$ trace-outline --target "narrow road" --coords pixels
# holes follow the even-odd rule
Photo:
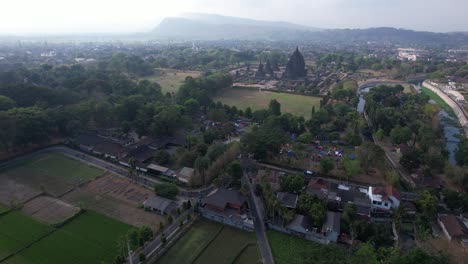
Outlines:
[[[89,154],[64,146],[54,146],[38,150],[28,154],[9,160],[0,163],[0,168],[12,166],[26,160],[45,153],[60,153],[74,159],[76,159],[89,165],[96,167],[120,177],[126,178],[140,185],[153,190],[155,184],[161,183],[163,182],[154,177],[150,177],[140,174],[130,175],[127,167],[115,164],[106,160],[100,159]],[[187,198],[199,198],[205,196],[214,189],[213,185],[198,189],[186,189],[179,186],[179,196]]]
[[[248,183],[250,194],[249,198],[249,202],[251,209],[252,215],[254,219],[254,224],[256,235],[262,258],[264,264],[274,264],[274,259],[271,250],[269,242],[266,234],[264,222],[264,209],[262,201],[255,195],[254,187],[250,180],[247,170],[245,168],[245,164],[249,161],[244,159],[243,158],[242,163],[244,168],[243,172],[244,181]]]
[[[180,226],[179,221],[183,221],[185,225],[187,222],[187,215],[193,213],[194,211],[193,207],[181,213],[180,217],[175,218],[172,224],[164,228],[163,232],[168,241],[170,240],[175,233],[179,230]],[[154,237],[152,241],[146,243],[142,250],[137,252],[137,253],[141,252],[145,255],[148,260],[152,255],[160,249],[162,245],[161,238],[161,233],[160,233]],[[132,253],[133,264],[137,264],[140,263],[139,258],[139,254]],[[127,263],[131,263],[128,260]]]

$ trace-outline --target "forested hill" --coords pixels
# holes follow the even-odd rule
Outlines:
[[[462,33],[440,33],[416,31],[386,27],[362,29],[331,29],[321,30],[316,28],[293,24],[285,22],[263,21],[215,15],[201,14],[193,14],[183,17],[170,17],[163,20],[153,31],[149,32],[150,37],[163,38],[173,38],[187,40],[209,40],[226,39],[249,40],[281,40],[323,42],[388,42],[407,45],[434,46],[458,46],[468,44],[468,34]]]

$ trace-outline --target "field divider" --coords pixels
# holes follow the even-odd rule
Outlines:
[[[232,264],[236,263],[236,262],[245,251],[251,246],[255,246],[256,244],[257,243],[249,242],[245,244],[242,248],[236,255],[231,263]]]
[[[224,225],[222,225],[219,229],[213,236],[205,245],[200,251],[194,258],[193,260],[188,263],[194,264],[196,261],[202,254],[210,245],[218,236],[224,229]]]
[[[85,210],[80,208],[80,210],[76,213],[70,217],[62,221],[53,224],[51,225],[55,228],[60,228],[67,224],[68,223],[75,219],[79,216],[85,212]]]

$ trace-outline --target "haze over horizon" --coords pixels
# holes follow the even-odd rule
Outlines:
[[[90,0],[72,1],[48,0],[39,1],[27,0],[18,0],[2,3],[3,11],[0,20],[0,34],[10,34],[14,35],[29,34],[97,33],[127,33],[148,31],[156,27],[164,17],[178,16],[184,13],[206,13],[273,21],[282,21],[320,28],[351,28],[392,27],[426,31],[441,32],[468,31],[468,20],[465,16],[465,12],[468,8],[468,1],[464,0],[351,0],[292,0],[288,1],[274,0],[243,0],[226,2],[213,0],[173,0],[168,2],[145,0],[104,0],[94,1]]]

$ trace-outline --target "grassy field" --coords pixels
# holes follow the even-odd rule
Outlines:
[[[0,217],[0,260],[11,254],[21,249],[51,231],[51,227],[42,224],[23,214],[16,211],[14,211]]]
[[[261,263],[258,249],[256,245],[255,234],[242,231],[213,222],[201,220],[194,224],[191,228],[157,263],[160,264],[207,263],[232,263],[236,260],[236,263]]]
[[[10,264],[27,264],[31,263],[38,264],[55,264],[68,263],[72,264],[87,263],[113,263],[113,259],[117,252],[117,240],[129,230],[130,226],[90,211],[87,211],[74,219],[70,222],[50,235],[46,237],[4,262]]]
[[[9,209],[9,208],[1,204],[0,205],[0,214],[1,214],[11,209]]]
[[[343,263],[347,256],[344,250],[333,245],[324,245],[309,241],[296,237],[273,231],[268,231],[267,234],[275,261],[278,264],[291,264],[314,263]]]
[[[156,73],[151,76],[140,78],[145,79],[150,81],[159,83],[161,85],[162,91],[165,95],[166,92],[177,92],[179,88],[184,81],[187,76],[191,76],[191,77],[195,78],[200,76],[201,72],[195,71],[189,71],[179,70],[164,68],[155,69]]]
[[[224,90],[222,94],[212,99],[215,101],[220,101],[225,104],[235,106],[240,109],[244,109],[250,106],[252,110],[267,109],[269,104],[270,100],[275,99],[281,103],[281,111],[284,113],[289,113],[303,116],[309,119],[313,105],[317,109],[319,108],[321,97],[316,97],[284,93],[280,93],[264,91],[260,92],[256,90],[231,88]]]
[[[421,90],[422,92],[430,97],[440,108],[445,110],[448,111],[452,111],[452,110],[448,104],[440,97],[434,92],[431,90],[423,86],[422,85]]]
[[[0,171],[0,179],[6,179],[11,180],[38,190],[44,190],[54,195],[60,195],[67,191],[77,184],[87,181],[103,174],[104,172],[94,167],[91,167],[80,162],[59,154],[43,154],[4,170]]]
[[[358,83],[354,80],[345,80],[343,83],[343,88],[346,89],[350,89],[356,91],[358,88]]]
[[[404,87],[404,91],[403,92],[405,93],[409,93],[414,94],[417,92],[412,88],[411,84],[403,84],[402,86]]]

